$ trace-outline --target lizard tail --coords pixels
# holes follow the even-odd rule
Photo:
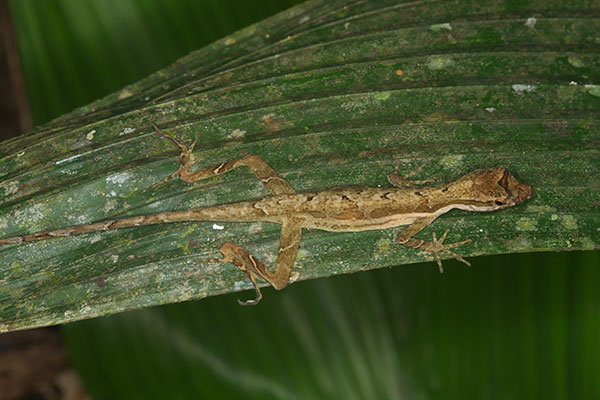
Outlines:
[[[145,215],[120,219],[109,220],[95,223],[75,226],[53,230],[5,238],[0,238],[0,245],[17,244],[21,243],[82,234],[105,231],[122,228],[173,222],[192,221],[200,219],[187,210],[185,211],[178,211],[159,214]]]
[[[0,238],[0,245],[16,244],[59,237],[63,237],[81,234],[97,232],[129,227],[180,222],[205,221],[251,221],[264,220],[264,211],[254,207],[254,202],[241,202],[232,204],[207,207],[199,209],[195,209],[175,211],[109,220],[48,231],[34,233],[6,238]]]

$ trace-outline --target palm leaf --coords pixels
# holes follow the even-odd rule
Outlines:
[[[535,197],[521,207],[492,214],[450,213],[421,235],[451,229],[449,240],[474,239],[460,251],[466,256],[551,250],[598,249],[600,244],[598,123],[599,97],[598,21],[588,3],[547,2],[522,8],[502,3],[418,3],[339,1],[309,1],[189,54],[175,64],[117,92],[41,126],[26,136],[2,143],[0,150],[0,226],[4,237],[120,217],[262,198],[267,192],[249,172],[239,171],[191,186],[175,180],[154,190],[150,186],[175,170],[178,156],[169,144],[152,134],[151,121],[196,143],[198,165],[209,165],[252,153],[262,156],[298,190],[320,189],[343,185],[386,185],[385,177],[399,158],[407,171],[425,162],[421,176],[442,184],[478,167],[504,166],[535,189]],[[216,256],[219,245],[231,240],[272,265],[278,244],[278,225],[223,223],[224,229],[213,229],[213,223],[146,226],[0,248],[0,329],[4,331],[66,322],[147,306],[193,299],[249,288],[249,284],[233,266],[205,264],[196,259]],[[296,266],[301,280],[427,260],[428,256],[393,245],[398,230],[346,234],[306,231]]]

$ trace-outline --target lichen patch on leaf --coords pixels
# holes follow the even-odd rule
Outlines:
[[[565,229],[570,230],[575,230],[578,228],[576,219],[571,215],[563,215],[561,219],[561,224]]]
[[[516,228],[519,231],[535,231],[537,228],[537,220],[532,218],[526,217],[522,217],[517,221]]]

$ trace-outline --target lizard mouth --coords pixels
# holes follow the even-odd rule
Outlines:
[[[507,195],[507,202],[504,204],[498,204],[504,202],[497,201],[496,204],[500,206],[505,205],[512,205],[521,203],[531,198],[533,191],[532,186],[523,183],[518,181],[512,174],[505,170],[501,178],[498,182],[498,185],[502,187],[506,191]]]
[[[521,183],[518,192],[517,197],[520,201],[518,202],[521,202],[527,200],[532,197],[533,191],[533,190],[532,186],[525,184]]]
[[[516,205],[530,199],[533,193],[533,189],[532,186],[520,182],[515,178],[511,176],[513,182],[509,183],[511,191],[510,196]]]

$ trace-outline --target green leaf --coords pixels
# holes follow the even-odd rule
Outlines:
[[[259,154],[298,190],[321,189],[343,185],[386,185],[385,178],[399,158],[407,171],[426,161],[420,176],[442,184],[476,168],[503,166],[534,188],[535,197],[522,206],[488,215],[453,211],[421,233],[423,238],[450,228],[449,241],[471,238],[474,242],[459,249],[464,256],[555,250],[596,249],[600,247],[598,120],[600,101],[595,85],[600,74],[597,41],[600,25],[585,3],[540,2],[523,8],[502,3],[467,4],[327,1],[310,1],[195,51],[151,76],[40,127],[28,135],[0,144],[0,228],[4,237],[121,217],[261,198],[268,193],[248,171],[237,171],[191,186],[176,180],[153,190],[151,186],[178,168],[174,147],[152,133],[151,121],[196,143],[197,165],[205,166],[249,154]],[[204,297],[251,287],[234,266],[202,263],[197,258],[215,257],[222,242],[233,241],[272,265],[277,250],[279,227],[269,224],[226,223],[223,230],[213,229],[213,223],[186,223],[132,228],[0,248],[0,329],[4,331],[67,322],[141,307]],[[426,255],[393,245],[398,230],[340,234],[306,230],[296,265],[301,280],[427,260]]]

